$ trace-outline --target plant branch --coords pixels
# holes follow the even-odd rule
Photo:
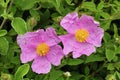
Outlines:
[[[9,13],[13,3],[13,0],[11,0],[10,4],[7,10],[7,15]],[[2,28],[6,22],[7,19],[4,18],[0,26],[0,29],[2,29]]]

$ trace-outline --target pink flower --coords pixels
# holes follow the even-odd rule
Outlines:
[[[99,25],[99,23],[95,21],[94,22],[94,18],[90,16],[84,15],[82,15],[79,19],[77,12],[72,12],[74,13],[71,13],[67,15],[61,20],[60,24],[66,31],[67,29],[68,34],[64,35],[61,35],[60,38],[64,46],[64,47],[63,51],[65,55],[69,54],[71,51],[73,55],[73,58],[77,58],[81,56],[83,54],[84,54],[88,56],[96,50],[95,47],[100,47],[101,45],[102,38],[104,34],[104,30],[102,28],[98,27]]]
[[[17,43],[18,43],[20,47],[22,52],[20,56],[21,61],[22,63],[26,63],[33,60],[32,66],[31,66],[33,71],[39,74],[45,74],[49,72],[51,68],[51,64],[56,65],[54,66],[58,66],[60,63],[63,56],[63,52],[61,46],[57,45],[60,41],[60,40],[56,34],[55,30],[52,27],[48,28],[47,28],[45,32],[43,29],[41,29],[35,32],[27,32],[27,33],[23,35],[19,35],[17,38]]]

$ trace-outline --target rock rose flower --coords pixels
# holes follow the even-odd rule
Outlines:
[[[100,47],[101,45],[102,38],[104,34],[104,30],[103,29],[99,27],[99,23],[95,21],[93,17],[92,16],[88,16],[84,14],[79,18],[77,12],[72,12],[74,13],[70,13],[65,16],[61,21],[60,24],[68,33],[69,34],[61,35],[60,38],[62,42],[64,47],[63,51],[65,55],[70,54],[68,53],[72,52],[73,58],[77,58],[81,56],[83,54],[84,54],[88,56],[96,50],[95,47]]]
[[[49,72],[51,68],[51,64],[56,65],[54,66],[58,66],[60,63],[63,56],[63,52],[61,46],[57,45],[60,41],[60,40],[56,34],[55,30],[51,27],[49,28],[47,28],[45,32],[43,29],[41,29],[35,32],[27,32],[27,33],[23,35],[19,35],[17,38],[17,43],[18,43],[20,47],[22,52],[20,56],[21,61],[22,63],[26,63],[30,61],[33,61],[32,66],[31,66],[33,71],[39,74],[45,74]]]

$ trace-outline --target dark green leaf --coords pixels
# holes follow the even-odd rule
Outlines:
[[[111,62],[111,61],[115,56],[115,51],[108,49],[106,49],[106,57],[109,62]]]
[[[104,57],[102,57],[99,55],[91,54],[93,55],[88,56],[85,62],[86,63],[98,61],[100,61],[104,60]]]
[[[38,3],[38,0],[14,0],[14,2],[16,5],[17,6],[20,8],[22,8],[22,10],[27,10],[32,8],[37,1]]]
[[[63,75],[63,72],[59,70],[55,70],[53,68],[50,74],[49,80],[56,80],[61,76]]]
[[[84,60],[80,59],[69,59],[68,61],[68,65],[78,65],[84,62]]]
[[[5,55],[6,55],[9,47],[9,44],[5,37],[0,37],[0,54]]]

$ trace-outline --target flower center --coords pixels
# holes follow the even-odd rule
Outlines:
[[[77,31],[76,29],[75,38],[76,40],[80,42],[85,42],[87,39],[89,35],[89,32],[85,29],[78,29]]]
[[[41,56],[45,56],[48,52],[49,51],[49,47],[46,43],[42,43],[38,45],[36,49],[37,54]]]

